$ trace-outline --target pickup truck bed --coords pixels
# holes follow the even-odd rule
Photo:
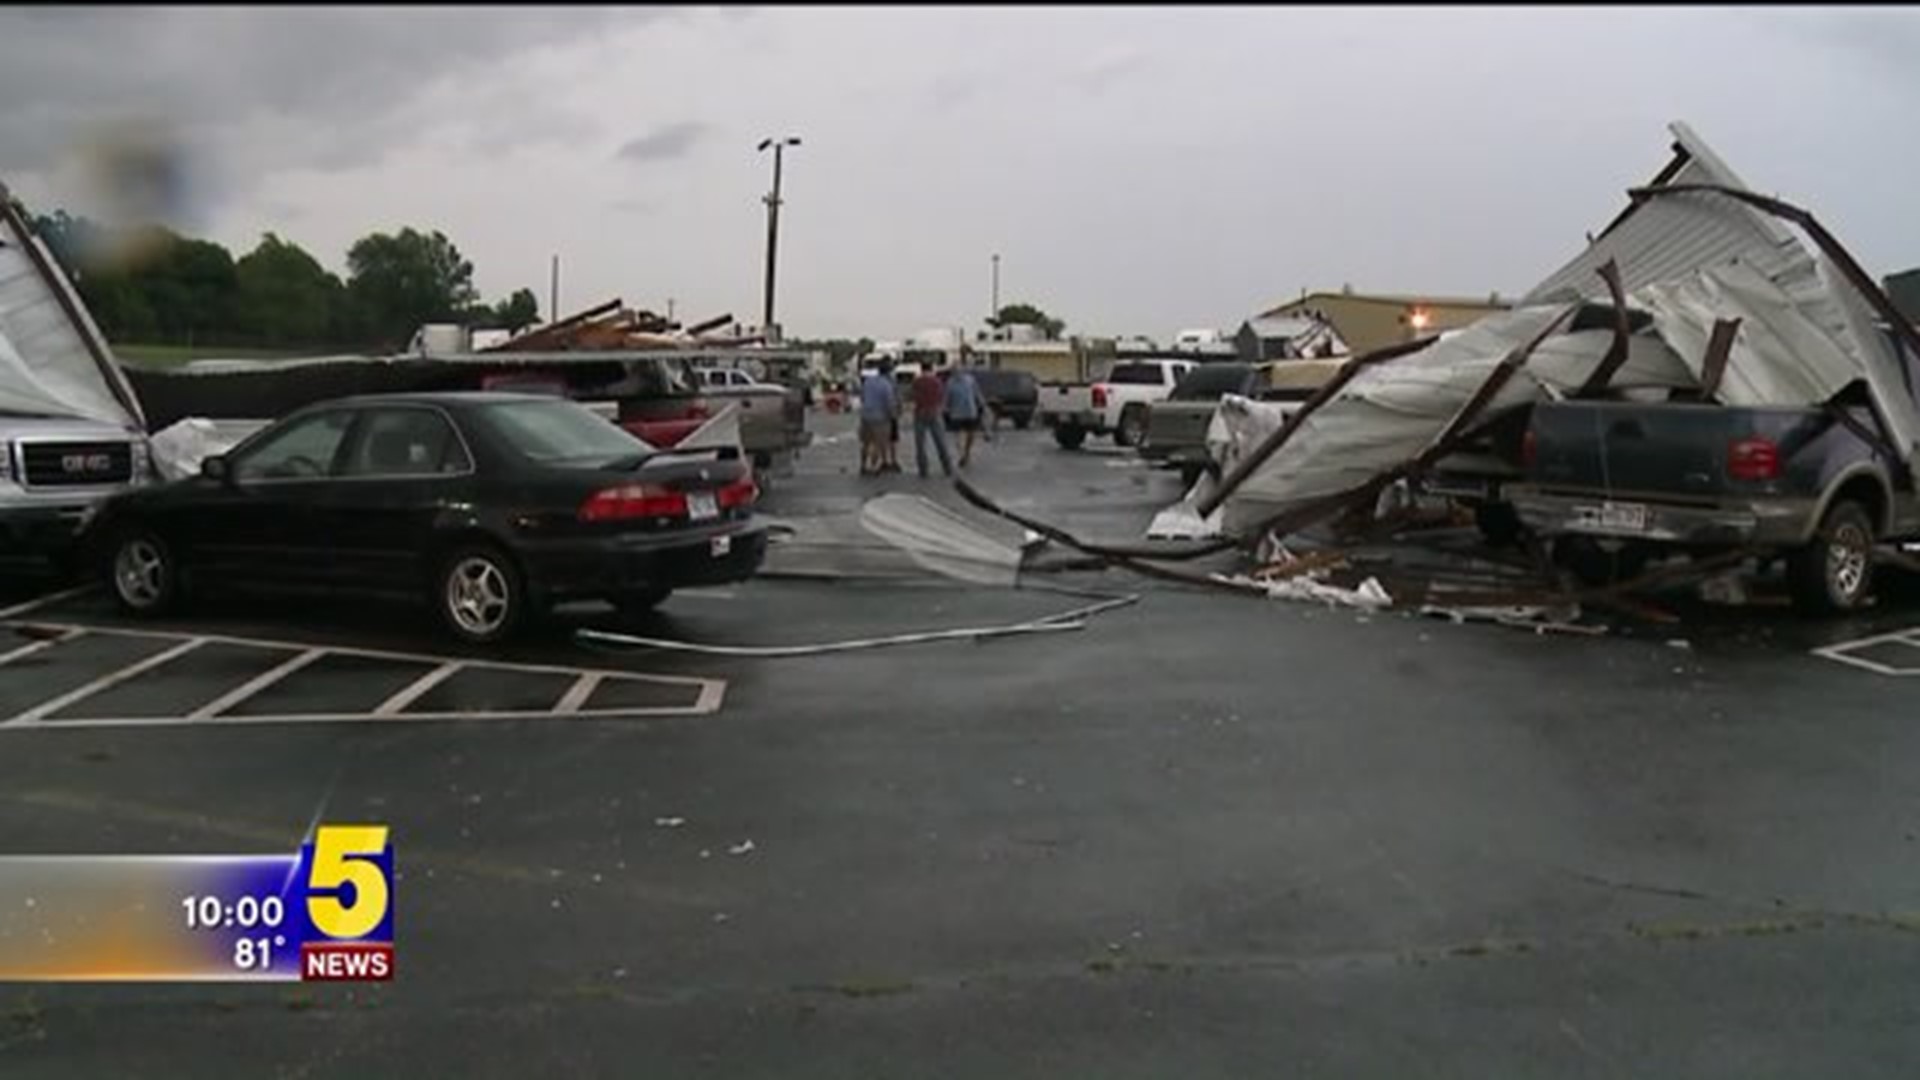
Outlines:
[[[1147,407],[1147,421],[1138,449],[1143,458],[1156,465],[1180,468],[1185,483],[1191,485],[1201,473],[1214,467],[1206,444],[1207,432],[1223,397],[1230,394],[1271,402],[1305,402],[1342,367],[1342,360],[1288,360],[1251,365],[1237,362],[1204,364],[1185,374],[1167,399],[1154,402]]]

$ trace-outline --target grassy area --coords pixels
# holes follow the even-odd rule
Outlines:
[[[207,359],[288,359],[325,354],[311,350],[284,350],[238,347],[155,345],[112,343],[112,350],[119,360],[147,366],[161,367]]]

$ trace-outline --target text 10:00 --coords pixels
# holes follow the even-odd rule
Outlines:
[[[188,929],[214,929],[233,926],[248,928],[259,926],[278,927],[284,919],[284,904],[277,895],[260,898],[245,896],[238,898],[230,909],[216,896],[190,896],[182,900]]]

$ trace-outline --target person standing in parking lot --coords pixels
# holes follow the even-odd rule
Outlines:
[[[860,388],[860,435],[862,455],[862,476],[875,475],[890,469],[898,471],[892,452],[892,433],[897,405],[897,399],[890,365],[883,362],[862,380]]]
[[[959,462],[961,468],[968,467],[976,433],[980,430],[986,404],[977,380],[970,369],[962,364],[951,369],[945,385],[945,412],[950,429],[958,433],[961,443]]]
[[[937,450],[943,471],[947,477],[953,476],[953,466],[945,435],[944,415],[947,396],[946,387],[936,373],[929,368],[924,368],[911,384],[911,396],[914,408],[913,422],[917,470],[922,479],[929,475],[926,448],[927,439],[931,437]]]

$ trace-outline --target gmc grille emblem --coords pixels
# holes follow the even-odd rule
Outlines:
[[[104,473],[112,470],[112,461],[110,455],[103,454],[68,454],[62,456],[61,461],[63,472],[70,474]]]

